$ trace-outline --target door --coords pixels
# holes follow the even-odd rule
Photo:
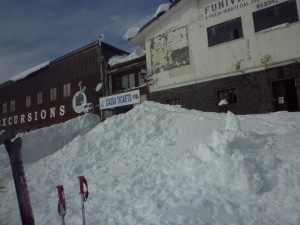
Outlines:
[[[274,111],[289,111],[291,112],[298,111],[298,105],[297,90],[295,84],[295,79],[285,79],[287,80],[271,81],[273,99],[273,103]]]

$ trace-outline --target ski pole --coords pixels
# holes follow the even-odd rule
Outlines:
[[[65,225],[64,217],[66,213],[66,209],[65,202],[64,194],[63,185],[60,185],[55,187],[58,189],[58,199],[59,197],[58,206],[58,212],[61,217],[62,221],[62,225]]]
[[[83,225],[86,225],[85,218],[85,214],[84,201],[86,201],[88,196],[88,188],[86,178],[85,180],[84,176],[80,176],[78,177],[79,181],[80,190],[79,194],[81,195],[81,203],[82,215]],[[84,188],[83,184],[85,184],[87,189],[86,193],[85,191],[84,193]]]

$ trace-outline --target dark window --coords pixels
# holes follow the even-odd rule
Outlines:
[[[113,92],[114,91],[119,91],[128,89],[136,87],[136,77],[134,73],[130,73],[132,74],[128,74],[120,76],[113,76],[112,81]]]
[[[255,32],[257,32],[276,26],[286,23],[291,23],[299,21],[298,13],[297,8],[296,2],[295,0],[291,0],[275,6],[255,12],[253,14],[254,24],[255,28]]]
[[[71,84],[69,83],[65,84],[63,86],[63,97],[67,97],[71,95]]]
[[[236,88],[232,88],[230,89],[226,89],[217,91],[217,97],[219,107],[220,105],[224,105],[234,103],[238,102],[237,101],[237,99]]]
[[[10,110],[11,112],[15,111],[15,100],[12,100],[10,103]]]
[[[180,98],[176,98],[174,99],[170,99],[166,101],[167,104],[172,105],[181,105],[180,102]]]
[[[52,101],[56,100],[56,88],[54,88],[50,90],[50,101]]]
[[[30,107],[31,105],[31,96],[26,96],[26,107]]]
[[[42,92],[39,92],[37,95],[37,103],[38,105],[43,103],[43,96]]]
[[[7,113],[7,103],[3,103],[3,113]]]
[[[243,31],[242,27],[241,18],[237,18],[232,20],[207,28],[208,40],[209,47],[212,46],[226,42],[233,40],[238,39],[243,37]]]

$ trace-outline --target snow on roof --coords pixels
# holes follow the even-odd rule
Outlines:
[[[161,4],[157,10],[154,16],[155,17],[156,17],[161,13],[168,11],[170,7],[170,3],[166,3],[168,4]]]
[[[129,40],[136,36],[140,30],[140,28],[136,27],[131,27],[133,28],[129,28],[126,32],[123,37],[125,40]]]
[[[129,40],[133,38],[139,33],[140,29],[139,27],[131,27],[133,28],[129,28],[126,32],[123,37],[125,40]],[[153,17],[154,18],[155,18],[160,14],[169,10],[170,8],[171,3],[166,3],[168,4],[161,4],[158,8],[156,12]]]
[[[22,79],[26,77],[34,72],[35,72],[49,65],[50,61],[49,61],[42,63],[27,70],[22,72],[17,75],[16,75],[9,80],[16,82],[15,81]]]
[[[110,58],[108,63],[110,66],[114,66],[114,65],[129,61],[143,56],[145,55],[145,50],[143,48],[139,47],[138,47],[129,55],[122,55],[114,56],[111,58]]]

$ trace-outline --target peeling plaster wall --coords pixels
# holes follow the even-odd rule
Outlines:
[[[150,87],[150,92],[163,90],[211,80],[264,70],[269,66],[292,59],[300,59],[300,23],[294,23],[287,26],[276,29],[263,32],[255,33],[253,19],[253,12],[258,11],[258,5],[267,2],[273,2],[272,5],[284,2],[286,0],[275,0],[273,1],[263,0],[189,0],[183,0],[183,4],[173,7],[167,16],[163,15],[154,27],[147,32],[146,39],[147,69],[152,73],[153,81]],[[239,39],[217,45],[208,48],[207,28],[241,16],[244,37]],[[300,18],[300,0],[297,0],[298,14]]]
[[[190,64],[189,51],[187,34],[186,27],[184,27],[158,36],[150,40],[150,50],[152,70],[155,74],[166,70],[171,70],[178,67],[185,66]]]

